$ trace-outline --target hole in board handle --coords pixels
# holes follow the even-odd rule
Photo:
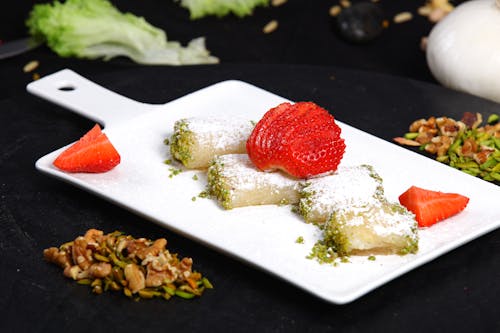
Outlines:
[[[58,89],[58,90],[63,91],[72,91],[76,89],[77,88],[72,85],[67,84],[67,85],[60,86]]]
[[[77,89],[77,85],[76,85],[70,81],[66,80],[61,80],[56,83],[55,88],[56,88],[60,91],[69,92],[69,91],[73,91]]]

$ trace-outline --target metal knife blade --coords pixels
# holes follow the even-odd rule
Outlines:
[[[0,43],[0,59],[3,59],[15,56],[33,49],[39,46],[41,43],[37,41],[30,37],[19,39],[11,41]]]

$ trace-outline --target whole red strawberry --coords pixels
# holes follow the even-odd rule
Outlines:
[[[247,152],[251,160],[258,169],[266,171],[276,169],[280,169],[297,178],[306,178],[336,170],[343,156],[345,149],[344,140],[340,137],[341,129],[335,122],[334,118],[328,111],[312,102],[298,102],[296,103],[283,103],[269,110],[256,125],[246,144]]]
[[[97,124],[76,142],[64,151],[54,160],[53,165],[62,170],[68,172],[78,172],[97,173],[109,171],[119,164],[121,159],[119,154],[106,135],[101,130],[100,126]]]

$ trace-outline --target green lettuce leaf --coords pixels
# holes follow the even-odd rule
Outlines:
[[[193,39],[185,48],[177,41],[167,41],[166,33],[162,30],[149,24],[144,18],[136,16],[130,13],[122,13],[107,0],[68,0],[63,3],[56,0],[51,4],[37,4],[33,6],[26,23],[31,35],[40,41],[44,41],[54,52],[63,57],[73,57],[93,59],[100,58],[107,60],[119,56],[125,56],[140,64],[159,65],[210,64],[219,62],[216,57],[211,56],[205,45],[204,37]]]
[[[266,6],[269,4],[269,0],[181,0],[181,6],[189,10],[191,19],[198,19],[207,16],[213,16],[222,17],[230,14],[231,13],[239,17],[247,16],[252,14],[255,7],[260,6]]]

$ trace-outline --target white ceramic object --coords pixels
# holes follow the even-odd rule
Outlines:
[[[339,121],[347,147],[342,165],[371,164],[383,178],[387,197],[393,201],[411,185],[447,192],[457,192],[470,196],[470,203],[462,213],[430,228],[420,230],[420,248],[417,254],[404,256],[377,256],[374,262],[363,256],[350,258],[351,263],[342,263],[336,267],[305,258],[321,235],[314,225],[304,223],[300,217],[291,212],[290,206],[258,206],[223,210],[211,199],[192,199],[205,189],[206,178],[201,171],[185,171],[169,179],[170,166],[163,163],[169,156],[169,149],[162,141],[171,135],[175,121],[183,117],[203,115],[224,116],[233,115],[257,120],[270,108],[287,99],[241,81],[225,81],[200,90],[163,105],[154,105],[138,103],[109,91],[66,69],[33,82],[27,87],[30,92],[104,123],[106,133],[121,155],[122,162],[110,172],[99,174],[64,173],[52,166],[52,162],[64,147],[40,158],[35,165],[39,171],[87,190],[169,229],[272,274],[327,301],[340,304],[352,301],[395,278],[431,260],[500,226],[500,212],[497,208],[500,195],[500,187],[473,177],[428,158],[359,130]],[[118,117],[113,113],[100,113],[109,110],[128,110]],[[75,87],[73,91],[60,91],[60,87],[69,85]],[[295,242],[300,235],[305,239],[303,245]],[[196,181],[192,179],[195,173],[200,178]]]
[[[474,0],[461,3],[443,19],[434,26],[429,35],[426,50],[426,56],[428,67],[437,81],[446,87],[488,99],[500,103],[500,0]]]

